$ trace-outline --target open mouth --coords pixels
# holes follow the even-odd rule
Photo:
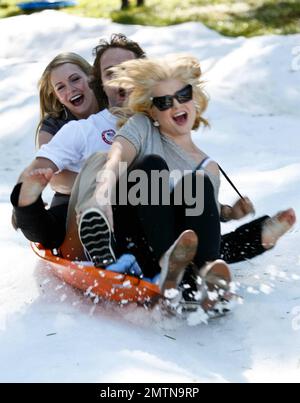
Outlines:
[[[70,101],[75,107],[81,106],[83,104],[84,100],[84,96],[80,94],[78,95],[77,95],[71,98]]]
[[[174,120],[176,124],[181,126],[187,123],[188,119],[188,113],[186,112],[180,112],[178,113],[173,116],[173,120]]]
[[[121,98],[126,98],[126,96],[127,94],[125,89],[121,88],[118,90],[119,96]]]

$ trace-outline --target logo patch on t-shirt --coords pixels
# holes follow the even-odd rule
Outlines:
[[[116,133],[113,129],[111,129],[109,130],[103,131],[102,134],[102,138],[105,143],[109,145],[111,145],[113,144],[113,140]]]

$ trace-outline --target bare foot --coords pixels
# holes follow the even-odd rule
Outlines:
[[[278,240],[286,233],[291,229],[296,222],[296,215],[294,209],[288,209],[279,213],[266,221],[263,227],[262,234],[262,244],[265,249],[270,249],[275,246]]]
[[[41,194],[44,189],[50,181],[54,174],[53,170],[49,168],[45,169],[37,169],[23,174],[21,179],[22,183],[19,199],[18,206],[21,207],[29,206],[35,202]]]

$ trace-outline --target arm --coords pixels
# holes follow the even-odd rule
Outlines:
[[[118,181],[119,175],[124,173],[119,171],[119,164],[122,162],[127,164],[127,168],[131,165],[138,155],[142,152],[144,145],[147,140],[147,135],[150,126],[149,119],[142,115],[138,114],[128,120],[126,124],[121,128],[115,137],[114,142],[108,154],[107,162],[102,171],[108,171],[113,172]]]
[[[68,123],[68,120],[64,120],[59,117],[55,117],[50,115],[46,115],[40,123],[38,127],[36,138],[36,143],[39,149],[42,145],[46,144],[51,141],[51,140],[59,131],[64,125]]]
[[[78,174],[69,170],[64,170],[58,174],[53,176],[50,182],[50,185],[53,191],[65,194],[70,194],[74,183]],[[45,130],[40,130],[37,137],[37,145],[39,149],[41,146],[48,143],[52,140],[54,136],[50,133]]]
[[[147,134],[149,131],[150,121],[143,115],[138,114],[129,119],[127,123],[122,127],[115,137],[114,142],[107,157],[107,160],[104,166],[96,175],[96,187],[92,198],[87,204],[86,208],[98,206],[106,215],[113,229],[112,202],[112,197],[114,193],[115,186],[119,178],[133,162],[142,151],[144,145],[147,140]]]
[[[44,130],[40,130],[37,136],[37,144],[38,148],[41,148],[41,146],[50,142],[53,138],[53,134],[50,133]]]
[[[114,142],[108,154],[107,161],[102,170],[98,173],[97,178],[97,182],[101,182],[101,178],[104,173],[110,172],[114,174],[116,180],[115,183],[119,178],[120,174],[122,175],[125,170],[125,163],[128,169],[135,159],[137,155],[136,149],[132,143],[128,140],[124,138],[119,136]],[[123,169],[120,169],[120,163],[124,163]]]
[[[43,144],[41,148],[37,151],[36,156],[38,158],[43,158],[51,160],[57,167],[59,171],[68,170],[74,172],[78,172],[86,144],[89,128],[84,121],[80,122],[72,121],[62,127],[53,137],[50,142]]]
[[[100,197],[99,200],[101,200],[101,195],[105,191],[111,192],[118,181],[119,177],[128,169],[137,156],[137,152],[135,148],[131,142],[126,139],[122,137],[118,137],[114,142],[110,151],[108,154],[107,161],[102,170],[97,173],[96,181],[97,183],[95,194],[96,197]],[[119,164],[124,163],[121,165]]]
[[[93,207],[96,205],[104,212],[110,223],[113,230],[113,214],[111,204],[111,196],[120,176],[125,172],[135,159],[137,155],[137,151],[131,142],[122,137],[119,136],[114,142],[107,158],[107,161],[102,170],[97,173],[96,180],[97,183],[94,195],[90,201],[85,207],[86,210],[89,206],[89,204]],[[120,165],[121,163],[125,164]]]
[[[72,125],[67,129],[68,124],[62,128],[50,142],[44,145],[37,153],[35,160],[23,171],[17,182],[22,184],[17,205],[21,207],[27,206],[35,202],[41,194],[44,189],[53,177],[54,173],[64,168],[65,164],[71,164],[78,161],[80,157],[80,149],[82,146],[82,140],[80,143],[80,130],[73,130]]]

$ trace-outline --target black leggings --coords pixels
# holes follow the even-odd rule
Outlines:
[[[13,190],[11,197],[11,202],[14,208],[12,219],[15,227],[20,229],[24,235],[29,241],[41,243],[46,249],[52,249],[59,248],[64,240],[66,232],[66,223],[68,207],[68,200],[54,197],[53,201],[50,208],[46,209],[41,196],[34,204],[24,207],[18,207],[19,196],[22,184],[17,184]]]
[[[232,263],[236,263],[254,258],[266,252],[266,250],[262,245],[262,229],[265,222],[270,216],[265,216],[244,225],[236,229],[235,231],[222,236],[221,245],[221,258],[230,264]]]
[[[159,190],[160,199],[158,205],[151,205],[150,201],[145,205],[130,206],[129,202],[126,206],[118,205],[113,208],[115,227],[115,235],[119,255],[129,251],[135,255],[146,277],[152,277],[161,271],[158,261],[176,240],[182,232],[189,229],[194,231],[198,235],[199,245],[194,261],[200,268],[207,261],[213,261],[221,256],[220,246],[221,242],[219,213],[215,199],[213,185],[208,177],[204,175],[204,208],[203,213],[196,216],[186,216],[186,210],[195,207],[195,205],[187,206],[182,196],[183,203],[179,206],[174,203],[174,190],[171,195],[171,205],[163,205],[161,183]],[[168,166],[162,158],[154,155],[146,157],[140,162],[134,166],[133,171],[139,170],[144,172],[148,179],[148,195],[152,194],[150,177],[152,172],[169,172]],[[190,177],[193,192],[195,195],[196,177],[195,171]],[[134,184],[127,182],[128,192]],[[182,180],[176,185],[177,189],[182,184]],[[184,194],[184,185],[180,191]]]
[[[183,217],[176,205],[172,207],[178,212],[171,216],[169,207],[161,206],[160,212],[166,213],[172,229],[171,231],[165,231],[160,221],[151,215],[158,206],[153,206],[153,210],[141,206],[141,210],[146,217],[150,214],[150,218],[145,225],[150,223],[148,230],[155,235],[151,239],[155,248],[156,255],[150,249],[138,216],[129,206],[120,206],[114,209],[115,224],[121,223],[118,230],[118,236],[120,243],[118,250],[119,254],[129,251],[137,256],[138,260],[145,262],[147,272],[156,272],[160,270],[157,265],[157,261],[164,252],[177,238],[181,230],[191,224],[189,229],[193,229],[193,217],[186,217],[184,223],[173,219],[177,217]],[[20,229],[24,235],[29,241],[41,243],[47,249],[59,248],[65,238],[68,204],[66,200],[61,204],[56,204],[48,209],[46,209],[41,197],[32,205],[25,207],[18,207],[21,184],[17,184],[14,188],[11,195],[11,202],[14,208],[13,212],[15,227]],[[266,251],[261,244],[261,234],[263,224],[268,217],[266,216],[240,227],[235,231],[221,237],[220,256],[228,263],[234,263],[254,258]],[[201,241],[202,237],[200,234],[200,248],[204,245]],[[135,235],[135,230],[139,230],[139,236]],[[210,250],[208,254],[214,255],[214,251]],[[197,255],[203,254],[201,249]]]

